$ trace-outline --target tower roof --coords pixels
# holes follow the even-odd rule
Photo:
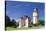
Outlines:
[[[38,8],[34,8],[34,12],[37,12],[38,14]]]

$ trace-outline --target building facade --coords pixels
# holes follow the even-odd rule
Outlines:
[[[19,27],[29,27],[31,19],[27,16],[24,16],[20,18]]]

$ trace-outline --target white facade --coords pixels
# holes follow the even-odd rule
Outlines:
[[[19,22],[19,27],[18,28],[24,27],[28,27],[28,18],[27,18],[24,20],[23,21],[20,17]],[[25,24],[25,25],[24,26],[24,24]]]
[[[26,26],[24,27],[28,27],[28,18],[24,21],[26,21]]]
[[[35,7],[33,14],[33,24],[37,24],[38,22],[38,16],[37,9]]]

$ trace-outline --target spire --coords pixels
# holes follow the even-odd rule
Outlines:
[[[34,8],[34,12],[38,12],[38,8]]]

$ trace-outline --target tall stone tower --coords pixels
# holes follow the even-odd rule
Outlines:
[[[39,15],[38,8],[34,8],[33,15],[33,24],[38,24]]]

